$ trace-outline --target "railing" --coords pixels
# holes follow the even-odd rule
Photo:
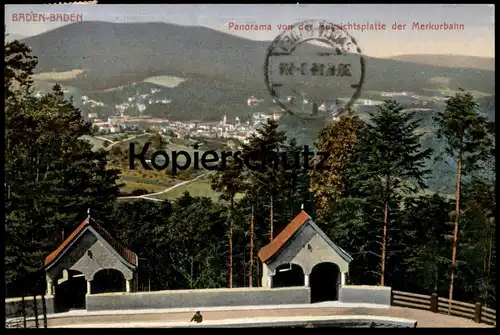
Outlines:
[[[36,295],[34,296],[28,296],[23,298],[11,298],[5,299],[6,314],[5,317],[5,328],[47,328],[47,308],[45,298],[45,296],[40,296]]]
[[[456,301],[452,300],[450,304],[448,299],[440,297],[435,293],[430,296],[393,290],[391,297],[391,305],[430,311],[436,313],[446,314],[471,319],[478,323],[484,323],[492,325],[496,325],[496,311],[490,308],[483,306],[479,303],[474,304]]]
[[[488,324],[492,324],[496,325],[496,310],[482,306],[481,311],[480,322],[483,322]]]

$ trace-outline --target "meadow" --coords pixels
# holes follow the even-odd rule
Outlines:
[[[70,71],[56,72],[44,72],[36,74],[32,76],[34,80],[45,81],[55,82],[60,81],[67,81],[75,79],[86,72],[82,69],[74,69]]]
[[[144,82],[170,88],[174,88],[178,86],[180,84],[185,81],[185,79],[178,77],[170,76],[162,75],[164,76],[160,76],[150,77],[145,79]]]

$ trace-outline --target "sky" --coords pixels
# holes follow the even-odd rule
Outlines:
[[[72,5],[5,5],[5,20],[7,33],[26,37],[36,35],[63,26],[67,22],[22,22],[13,20],[14,14],[27,13],[65,13],[80,14],[84,21],[130,22],[164,22],[192,26],[203,26],[253,40],[272,40],[280,33],[277,24],[294,24],[301,21],[313,19],[321,19],[336,24],[344,23],[371,24],[386,24],[386,31],[368,31],[350,30],[349,33],[356,39],[364,54],[376,57],[389,57],[404,54],[446,54],[489,57],[494,57],[494,6],[485,4],[459,4],[455,5],[427,4],[313,4],[309,5],[254,4],[250,5],[240,4],[134,5],[100,5],[74,4]],[[464,26],[463,30],[411,30],[414,22],[422,24],[432,24],[455,23]],[[228,27],[230,22],[239,25],[248,24],[271,25],[272,30],[248,31],[237,31]],[[392,30],[393,23],[408,25],[405,30]]]

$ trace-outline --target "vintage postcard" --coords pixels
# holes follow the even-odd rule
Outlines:
[[[489,327],[496,325],[495,160],[495,66],[494,4],[186,4],[100,5],[97,0],[40,5],[5,5],[5,219],[6,328],[74,327],[253,327],[310,328],[327,327]]]

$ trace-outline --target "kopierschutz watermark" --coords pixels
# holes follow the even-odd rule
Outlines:
[[[70,22],[83,22],[83,14],[79,13],[56,13],[52,12],[48,13],[22,12],[12,13],[11,18],[13,22]]]
[[[315,170],[320,170],[325,167],[329,156],[329,152],[318,152],[310,151],[308,146],[304,146],[302,151],[288,152],[271,152],[261,153],[256,151],[248,153],[244,153],[241,151],[223,151],[219,152],[212,150],[201,152],[195,151],[193,155],[185,151],[172,151],[170,156],[166,151],[158,150],[152,153],[149,165],[146,156],[151,143],[146,141],[140,153],[136,153],[135,148],[135,143],[130,143],[129,148],[129,168],[132,170],[136,168],[135,161],[137,158],[144,169],[161,171],[171,166],[171,173],[176,174],[178,170],[186,170],[191,167],[195,170],[203,169],[211,171],[221,171],[229,169],[234,170],[243,168],[245,165],[249,170],[256,171],[263,171],[269,168],[274,169],[290,170],[294,169]],[[234,165],[228,165],[230,157],[234,161]],[[158,163],[157,158],[161,158],[164,163]],[[199,149],[196,144],[193,149]]]

